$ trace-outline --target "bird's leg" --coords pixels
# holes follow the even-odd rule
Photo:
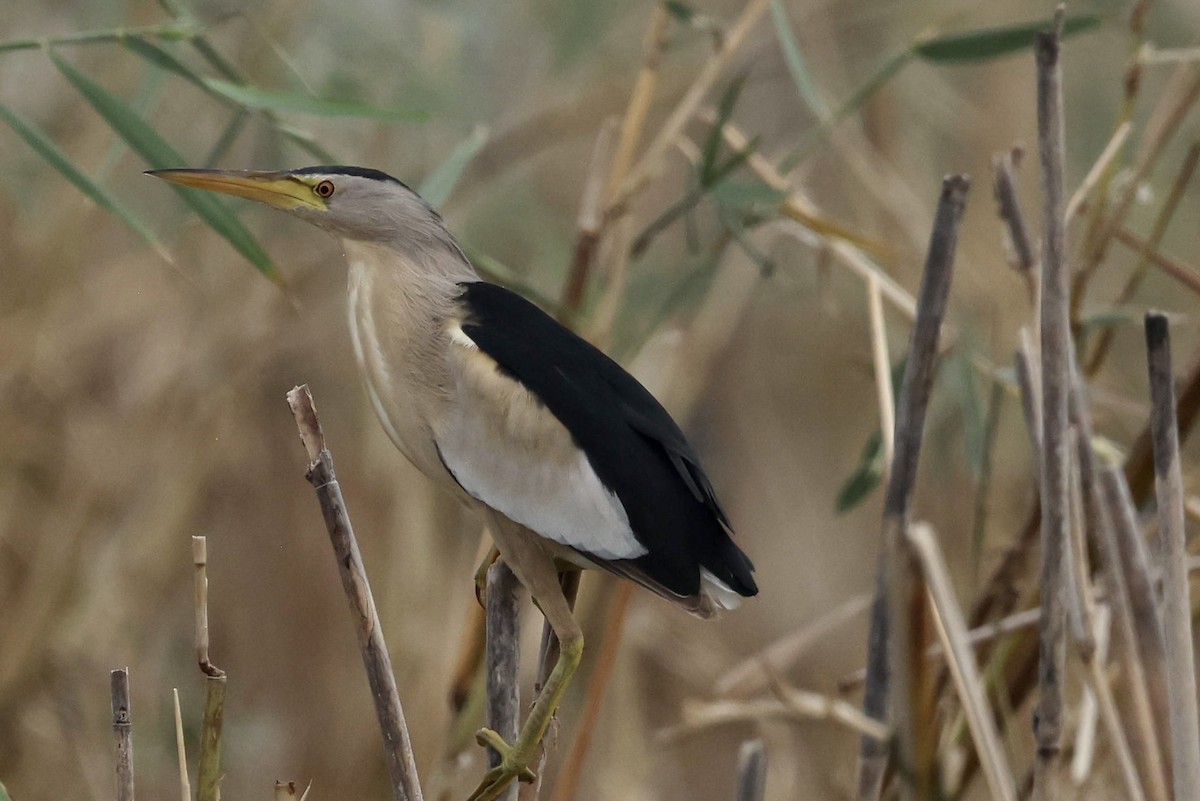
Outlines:
[[[536,778],[530,767],[537,757],[537,750],[548,728],[552,718],[582,657],[583,641],[582,633],[560,592],[557,597],[543,598],[539,604],[560,641],[559,657],[516,740],[510,745],[495,731],[485,728],[478,731],[475,739],[483,746],[494,748],[501,756],[500,765],[488,771],[471,797],[471,801],[491,801],[499,797],[513,780],[532,781]]]

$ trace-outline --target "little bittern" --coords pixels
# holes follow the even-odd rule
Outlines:
[[[403,183],[379,171],[355,167],[323,166],[283,172],[159,170],[150,174],[184,186],[217,191],[266,203],[326,230],[340,240],[349,264],[349,322],[356,358],[371,402],[390,440],[431,481],[477,511],[487,525],[502,556],[531,595],[561,643],[561,655],[516,741],[507,745],[496,733],[483,729],[477,739],[501,752],[502,764],[487,773],[472,798],[482,801],[497,797],[514,778],[531,776],[529,765],[582,654],[582,634],[558,583],[556,563],[606,570],[633,581],[703,618],[757,593],[751,562],[731,540],[729,523],[696,456],[677,425],[652,395],[614,361],[514,292],[481,280],[435,210]]]

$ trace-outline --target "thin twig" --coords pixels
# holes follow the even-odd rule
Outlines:
[[[916,523],[909,529],[909,538],[917,553],[934,612],[934,620],[963,709],[992,797],[1004,801],[1016,801],[1017,795],[1013,776],[989,707],[982,679],[968,640],[968,632],[944,559],[930,527]]]
[[[766,777],[766,754],[762,738],[744,741],[739,749],[737,768],[737,791],[735,797],[736,801],[762,801],[765,793]]]
[[[502,558],[496,560],[487,571],[486,606],[486,678],[487,690],[486,725],[501,736],[507,742],[514,742],[518,733],[520,713],[520,699],[518,677],[519,643],[519,613],[520,585],[512,571]],[[513,783],[502,794],[499,801],[516,801],[518,790],[517,783]],[[488,753],[488,767],[492,768],[500,765],[501,755],[489,748]]]
[[[1086,207],[1086,200],[1088,195],[1095,187],[1100,178],[1104,175],[1124,144],[1132,129],[1132,121],[1126,120],[1120,124],[1087,174],[1067,203],[1066,212],[1066,219],[1071,220],[1075,215]]]
[[[110,676],[110,690],[113,728],[116,754],[116,801],[134,801],[133,743],[132,738],[132,722],[129,691],[128,668],[112,670]]]
[[[1167,196],[1153,224],[1150,235],[1138,255],[1138,262],[1126,282],[1112,302],[1112,306],[1121,306],[1130,302],[1145,278],[1153,261],[1150,254],[1157,250],[1175,213],[1200,159],[1200,141],[1192,144],[1177,173]],[[1100,367],[1108,353],[1115,335],[1115,328],[1109,327],[1102,331],[1087,365],[1085,372],[1092,374]]]
[[[812,621],[785,635],[737,664],[724,673],[714,684],[715,695],[726,697],[745,698],[762,692],[770,686],[770,672],[780,673],[796,663],[803,654],[819,639],[838,629],[870,607],[872,598],[864,594],[850,599]]]
[[[182,717],[178,689],[174,687],[173,692],[175,729],[180,787],[181,795],[181,801],[191,801],[191,790],[187,767],[186,752]]]
[[[1127,185],[1106,222],[1098,229],[1095,237],[1090,240],[1087,258],[1077,278],[1077,287],[1081,287],[1104,257],[1109,242],[1115,234],[1118,227],[1123,224],[1137,196],[1139,188],[1157,162],[1170,139],[1179,129],[1190,108],[1200,99],[1200,71],[1196,71],[1191,80],[1176,102],[1165,110],[1163,120],[1147,137],[1147,141],[1133,169]]]
[[[1145,329],[1151,402],[1151,420],[1161,543],[1159,561],[1163,577],[1163,612],[1166,650],[1175,799],[1200,799],[1200,714],[1197,707],[1194,654],[1184,526],[1183,495],[1168,323],[1166,315],[1152,310],[1145,315]]]
[[[287,398],[310,462],[306,477],[315,489],[334,551],[344,590],[348,598],[384,742],[394,801],[423,801],[409,736],[398,694],[387,648],[366,573],[345,504],[308,387],[302,384],[290,391]]]
[[[912,703],[911,669],[921,670],[919,655],[924,649],[894,627],[898,624],[921,626],[921,620],[912,618],[924,595],[906,579],[912,575],[912,561],[902,534],[908,520],[940,332],[950,285],[959,225],[970,183],[964,175],[944,179],[919,295],[916,322],[911,335],[909,354],[896,417],[896,452],[884,504],[884,539],[877,570],[877,591],[868,643],[867,682],[863,703],[863,714],[877,720],[888,720],[889,706]],[[860,744],[857,791],[859,801],[869,801],[880,797],[889,749],[874,738],[863,738]],[[901,730],[906,724],[898,714],[894,719],[900,741],[900,760],[915,759],[915,732]],[[893,668],[899,681],[892,687]]]
[[[815,720],[835,722],[862,736],[885,744],[892,733],[888,726],[865,715],[851,703],[814,692],[788,687],[783,698],[742,701],[727,700],[685,705],[683,712],[683,722],[664,728],[657,733],[656,740],[663,743],[669,743],[714,727],[731,724],[776,719],[806,723]]]
[[[884,476],[890,472],[894,456],[895,412],[892,375],[880,285],[877,275],[871,274],[866,281],[875,382],[877,391],[884,460]]]
[[[1069,527],[1069,399],[1070,307],[1069,274],[1065,261],[1064,132],[1062,109],[1062,75],[1059,60],[1059,44],[1065,11],[1061,4],[1056,12],[1053,31],[1036,36],[1039,146],[1044,202],[1044,232],[1040,312],[1041,334],[1043,455],[1041,465],[1042,531],[1042,622],[1040,633],[1038,683],[1039,695],[1035,713],[1034,730],[1037,748],[1034,776],[1034,798],[1043,801],[1058,796],[1053,787],[1061,750],[1063,722],[1063,685],[1065,666],[1065,621],[1066,551]]]
[[[720,47],[704,64],[691,85],[684,94],[636,164],[630,170],[623,180],[620,190],[609,205],[610,212],[625,205],[631,196],[638,191],[661,169],[664,156],[699,108],[708,92],[769,6],[771,0],[749,0],[741,14],[722,39]]]
[[[1195,293],[1200,294],[1200,270],[1168,256],[1156,249],[1151,247],[1149,242],[1123,226],[1116,230],[1115,237],[1118,241],[1139,253],[1144,253],[1154,265]]]

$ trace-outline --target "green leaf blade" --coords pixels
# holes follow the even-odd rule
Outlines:
[[[50,56],[56,67],[118,135],[154,169],[186,166],[184,160],[156,131],[119,98],[83,74],[76,68],[51,51]],[[265,250],[231,211],[210,194],[172,185],[179,196],[200,215],[210,227],[224,238],[266,277],[278,283],[278,273]]]
[[[213,92],[244,107],[258,110],[328,117],[349,117],[387,121],[420,121],[428,118],[425,112],[402,109],[380,107],[365,103],[320,98],[292,92],[238,84],[214,78],[202,78],[204,85]]]
[[[488,129],[481,125],[475,127],[471,134],[453,150],[449,157],[438,166],[419,186],[418,192],[427,202],[436,207],[441,205],[450,196],[466,169],[488,139]]]
[[[212,92],[205,84],[203,77],[186,65],[172,53],[142,37],[130,37],[122,40],[122,44],[128,49],[149,63],[165,71],[176,75],[184,79],[207,92]]]
[[[983,29],[941,36],[914,45],[914,53],[927,61],[943,63],[963,63],[993,59],[1031,48],[1037,32],[1047,29],[1049,22],[1043,20],[1008,26]],[[1085,15],[1067,19],[1064,24],[1063,38],[1095,28],[1102,22],[1103,18],[1097,15]]]
[[[0,118],[44,160],[99,207],[123,222],[168,262],[173,262],[168,251],[144,222],[110,192],[90,177],[79,167],[46,136],[29,125],[7,106],[0,104]]]

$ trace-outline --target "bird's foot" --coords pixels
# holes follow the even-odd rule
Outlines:
[[[495,731],[487,728],[482,728],[476,734],[476,741],[482,746],[494,749],[502,759],[498,766],[487,771],[479,785],[470,797],[470,801],[492,801],[501,795],[514,779],[529,783],[536,780],[536,774],[529,766],[536,756],[537,744],[524,743],[520,737],[512,747]]]

